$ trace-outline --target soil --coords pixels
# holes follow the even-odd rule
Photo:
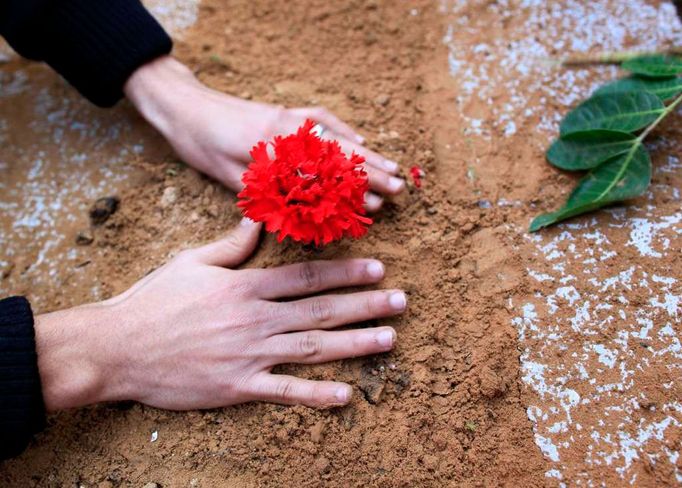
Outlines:
[[[642,487],[679,481],[680,417],[679,328],[679,250],[682,246],[678,216],[682,173],[669,158],[680,151],[682,126],[677,118],[656,140],[654,186],[630,209],[601,212],[530,238],[524,231],[533,215],[559,206],[576,179],[545,164],[543,153],[557,119],[575,99],[546,100],[496,60],[515,52],[515,37],[534,16],[531,6],[510,17],[497,2],[355,0],[201,1],[196,22],[176,44],[175,52],[208,86],[244,97],[292,106],[322,104],[359,129],[372,148],[401,163],[405,177],[414,164],[425,170],[421,189],[413,185],[378,214],[367,238],[326,247],[320,257],[373,256],[387,264],[386,286],[406,289],[411,304],[405,316],[381,322],[396,327],[400,344],[390,354],[317,366],[285,366],[280,370],[310,378],[346,380],[356,388],[351,406],[323,411],[258,403],[205,412],[166,412],[136,404],[103,405],[52,415],[47,428],[23,455],[0,465],[1,486],[204,486],[544,486],[634,482]],[[233,195],[176,160],[168,146],[141,122],[126,103],[107,113],[90,107],[44,67],[11,57],[2,68],[2,87],[19,87],[0,98],[0,120],[25,121],[34,139],[26,144],[24,126],[3,124],[0,154],[4,215],[0,217],[0,294],[28,294],[38,313],[108,297],[120,292],[180,250],[216,238],[240,219]],[[246,266],[273,266],[312,258],[303,249],[268,238]],[[98,198],[116,195],[120,204],[101,224],[91,227],[89,210]],[[581,93],[614,70],[574,72]],[[643,327],[635,318],[652,322],[656,335],[624,341],[621,331]],[[642,442],[604,461],[615,438],[623,434]],[[31,104],[32,90],[45,94],[34,114],[23,113],[20,103]],[[487,78],[493,91],[480,97],[470,87]],[[490,70],[483,74],[456,70],[459,65],[485,66],[487,56]],[[543,108],[521,116],[517,109],[499,109],[517,104]],[[617,386],[597,396],[592,381]],[[45,126],[34,122],[57,112],[58,123]],[[648,440],[638,429],[658,426]],[[594,305],[576,322],[585,303]],[[635,39],[625,39],[623,47],[638,46]],[[645,239],[627,241],[637,230]],[[602,411],[616,413],[605,423]],[[613,10],[621,2],[601,2]],[[657,10],[663,2],[644,2]],[[632,267],[630,275],[610,281]],[[553,2],[567,9],[573,2]],[[586,377],[571,372],[586,368]]]

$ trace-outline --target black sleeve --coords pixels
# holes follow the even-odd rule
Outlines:
[[[18,53],[25,57],[46,62],[92,102],[103,107],[113,106],[123,95],[122,88],[128,78],[136,68],[153,59],[170,52],[172,48],[172,41],[163,29],[138,0],[0,0],[0,33]]]
[[[0,440],[0,460],[15,456],[23,451],[34,434],[43,429],[45,424],[45,412],[37,360],[33,316],[29,302],[24,297],[11,297],[0,301]]]

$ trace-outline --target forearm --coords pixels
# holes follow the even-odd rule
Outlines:
[[[35,336],[39,370],[45,407],[49,411],[83,406],[100,402],[126,399],[126,389],[120,373],[123,361],[118,359],[121,355],[112,338],[116,326],[110,318],[118,316],[107,304],[93,304],[37,316],[35,320]]]

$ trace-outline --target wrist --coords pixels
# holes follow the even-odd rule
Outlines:
[[[202,86],[187,67],[169,55],[160,57],[141,66],[131,75],[124,86],[124,92],[126,96],[133,104],[141,115],[167,139],[171,139],[176,120],[182,117],[182,109],[196,92]]]
[[[110,317],[114,316],[105,305],[95,304],[37,316],[35,320],[36,348],[44,402],[48,411],[79,407],[100,402],[122,400],[129,398],[122,371],[123,362],[117,358],[116,348],[110,336],[112,329]]]

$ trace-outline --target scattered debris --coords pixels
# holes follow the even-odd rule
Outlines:
[[[151,434],[150,442],[155,442],[158,438],[158,431],[153,431]]]

